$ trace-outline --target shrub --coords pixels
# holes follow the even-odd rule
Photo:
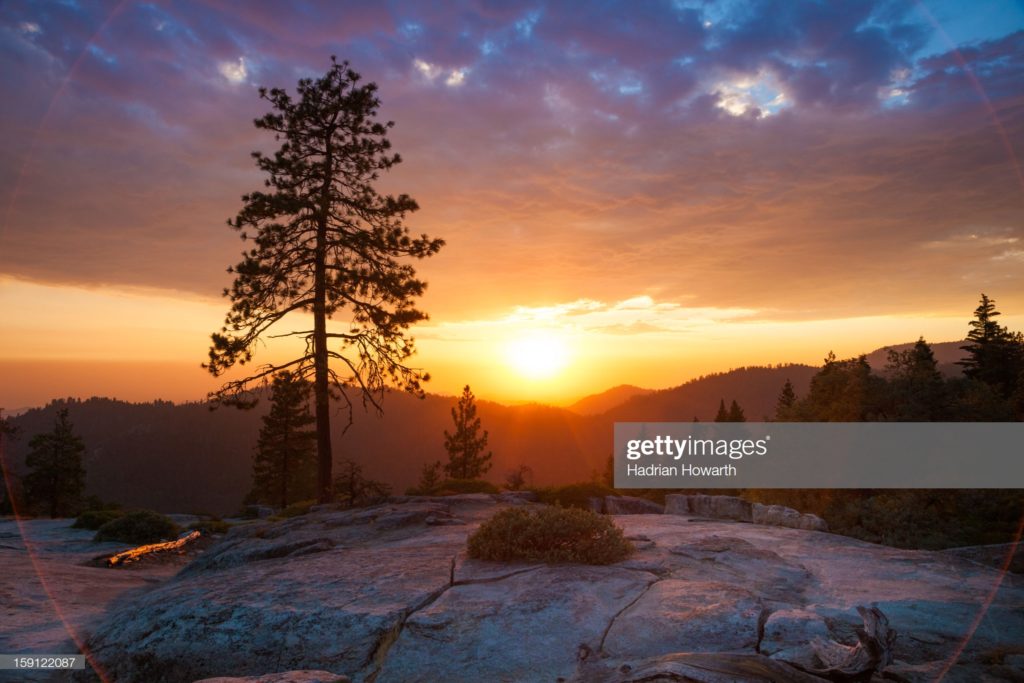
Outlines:
[[[107,509],[103,510],[87,510],[79,515],[72,526],[74,528],[91,530],[96,531],[105,524],[121,517],[125,515],[125,512],[120,510]]]
[[[416,487],[412,487],[406,490],[406,495],[412,496],[421,495],[429,496],[435,494],[442,482],[441,475],[443,468],[441,461],[436,461],[432,463],[427,463],[423,465],[419,482]]]
[[[337,501],[342,505],[349,508],[366,506],[384,502],[390,494],[391,487],[386,483],[371,479],[363,475],[362,466],[350,460],[343,460],[338,465],[338,473],[334,480],[334,494]]]
[[[609,518],[590,511],[572,508],[550,507],[535,508],[515,507],[499,511],[470,536],[468,543],[469,557],[483,560],[512,561],[516,560],[552,563],[576,563],[602,565],[621,561],[630,555],[634,548]]]
[[[485,480],[477,479],[449,479],[442,482],[438,487],[435,495],[451,495],[475,493],[481,493],[494,494],[499,493],[499,489],[493,484]]]
[[[589,499],[594,498],[602,499],[606,496],[617,495],[615,490],[599,483],[591,482],[585,482],[556,487],[541,488],[536,491],[539,501],[551,505],[558,505],[587,510],[591,509]]]
[[[293,503],[278,513],[277,517],[282,518],[290,518],[307,514],[312,506],[318,502],[314,499],[312,499]]]
[[[199,530],[202,535],[207,535],[224,534],[231,528],[231,524],[218,519],[210,519],[196,522],[189,527],[190,529]]]
[[[129,513],[103,524],[99,529],[94,539],[96,541],[118,541],[138,545],[153,543],[177,537],[179,529],[168,517],[152,511],[144,510]]]
[[[520,491],[525,490],[533,478],[533,472],[532,468],[525,464],[521,464],[516,468],[508,472],[506,476],[505,484],[505,488],[510,491]]]

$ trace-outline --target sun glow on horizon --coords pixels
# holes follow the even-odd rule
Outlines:
[[[568,366],[570,357],[569,346],[565,338],[554,331],[544,330],[530,332],[507,342],[504,349],[506,362],[519,376],[532,380],[544,380],[554,378]]]

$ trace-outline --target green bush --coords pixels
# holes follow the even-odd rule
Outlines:
[[[440,484],[433,495],[451,495],[477,493],[481,493],[494,494],[499,493],[499,489],[493,484],[485,480],[475,479],[447,479]]]
[[[125,511],[110,509],[102,510],[88,510],[80,514],[72,526],[74,528],[91,530],[96,531],[105,524],[126,515]]]
[[[533,509],[522,507],[513,507],[499,511],[470,536],[468,543],[469,556],[476,559],[502,561],[522,561],[556,563],[575,563],[603,565],[621,561],[630,555],[633,548],[620,529],[608,518],[588,510],[556,507],[544,507]]]
[[[103,524],[99,529],[94,539],[99,542],[108,541],[117,541],[137,545],[153,543],[174,538],[178,535],[179,529],[168,517],[152,511],[144,510],[129,513]]]
[[[589,499],[594,498],[602,499],[606,496],[618,495],[615,490],[600,483],[590,482],[586,482],[562,486],[542,488],[536,490],[539,502],[551,505],[558,505],[586,510],[590,509]]]

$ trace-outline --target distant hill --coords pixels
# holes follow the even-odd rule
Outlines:
[[[86,444],[87,493],[130,506],[147,507],[168,512],[207,512],[224,515],[236,511],[250,486],[251,456],[267,402],[250,411],[222,408],[212,411],[201,403],[177,404],[166,402],[135,404],[102,398],[67,403],[72,422]],[[689,420],[696,414],[703,420],[712,419],[720,398],[739,400],[751,421],[773,413],[777,394],[788,377],[801,393],[816,370],[804,365],[773,368],[747,368],[697,379],[670,390],[638,394],[599,415],[581,415],[567,409],[534,404],[511,406],[478,400],[478,411],[495,457],[488,478],[500,485],[507,473],[522,463],[531,467],[536,483],[546,485],[586,480],[602,468],[612,449],[613,424],[617,420]],[[338,421],[332,434],[335,459],[349,458],[363,465],[365,475],[388,482],[399,494],[418,481],[423,464],[448,458],[443,447],[443,430],[451,428],[450,410],[456,398],[431,395],[422,400],[394,392],[385,397],[383,417],[357,409],[352,427],[343,435]],[[51,430],[58,403],[11,418],[23,436],[8,443],[15,470],[24,474],[24,460],[31,435]]]
[[[627,384],[623,384],[612,388],[600,393],[584,397],[566,408],[569,410],[580,415],[596,415],[607,411],[623,403],[634,396],[649,394],[654,391]]]
[[[935,356],[940,372],[949,377],[957,377],[962,375],[962,367],[955,364],[967,355],[960,347],[966,344],[966,341],[952,341],[929,344]],[[888,361],[888,353],[890,349],[898,351],[906,350],[914,346],[913,342],[880,348],[867,355],[867,360],[874,372],[885,375],[885,367]]]
[[[791,381],[797,394],[801,396],[806,393],[811,378],[819,369],[806,365],[787,365],[771,367],[748,367],[705,376],[676,387],[634,397],[600,416],[611,421],[691,421],[695,417],[702,421],[713,421],[721,399],[728,404],[735,399],[744,410],[748,420],[757,421],[774,417],[777,399],[786,380]]]
[[[250,486],[251,458],[266,402],[250,412],[224,408],[213,411],[201,403],[177,404],[166,402],[135,404],[103,398],[69,402],[70,418],[86,444],[87,493],[130,506],[149,507],[168,512],[207,512],[224,515],[236,511]],[[582,481],[601,470],[612,449],[613,424],[617,421],[712,421],[720,400],[739,402],[751,422],[773,417],[781,386],[790,379],[799,397],[805,395],[816,368],[806,365],[748,367],[701,377],[674,388],[654,392],[624,385],[582,400],[567,409],[534,404],[510,406],[478,400],[479,415],[495,456],[488,479],[500,485],[509,471],[524,463],[532,469],[536,484],[546,485]],[[385,397],[383,416],[356,410],[354,425],[343,435],[340,426],[344,413],[339,409],[332,436],[336,460],[348,458],[362,464],[366,475],[390,483],[398,494],[417,482],[424,463],[447,459],[443,446],[443,430],[452,428],[450,412],[456,398],[429,394],[423,401],[394,392]],[[15,472],[24,473],[24,460],[31,435],[51,430],[58,403],[12,416],[12,423],[21,429],[21,438],[7,442]],[[933,345],[937,357],[944,366],[959,371],[952,362],[960,357],[959,341]],[[885,348],[868,354],[872,367],[880,372],[885,366]]]

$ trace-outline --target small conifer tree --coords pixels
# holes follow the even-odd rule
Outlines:
[[[776,412],[776,420],[784,421],[790,418],[793,412],[797,398],[791,381],[787,378],[777,401]]]
[[[23,479],[26,495],[31,504],[45,505],[52,518],[68,515],[79,501],[84,490],[85,472],[82,460],[85,446],[81,438],[74,434],[67,407],[58,409],[53,431],[36,435],[29,442],[30,450],[25,462],[31,472]]]
[[[449,461],[445,466],[445,471],[452,479],[475,479],[480,477],[491,468],[492,453],[486,450],[488,439],[488,433],[485,429],[481,435],[481,421],[477,414],[475,399],[469,385],[466,385],[457,405],[451,410],[455,428],[454,432],[444,431],[445,447],[449,455]]]
[[[288,372],[280,372],[273,378],[270,411],[264,418],[253,459],[253,489],[249,496],[250,501],[276,505],[283,509],[296,501],[314,498],[317,473],[315,456],[316,434],[311,425],[315,422],[309,408],[311,392],[311,384]]]

